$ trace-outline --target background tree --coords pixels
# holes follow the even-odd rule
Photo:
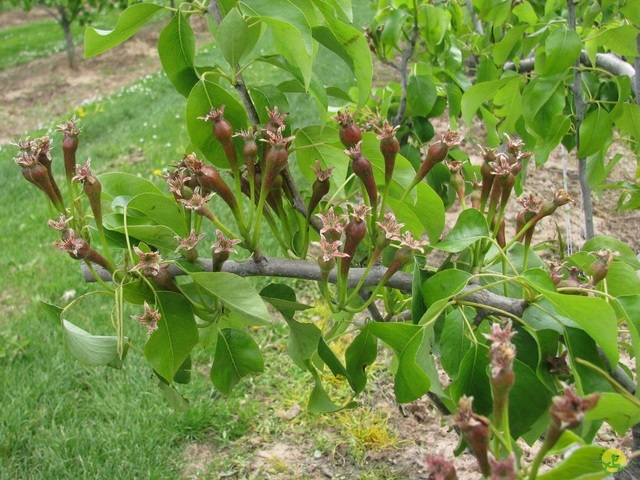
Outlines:
[[[77,62],[75,52],[75,45],[71,28],[74,23],[85,25],[91,22],[98,14],[112,8],[124,9],[128,4],[127,0],[10,0],[14,5],[23,8],[26,12],[34,8],[40,8],[47,12],[58,24],[64,32],[67,54],[69,65],[72,69],[77,69]]]

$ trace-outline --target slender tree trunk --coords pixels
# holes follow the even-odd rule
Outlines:
[[[578,158],[579,168],[579,179],[581,188],[583,207],[583,211],[585,218],[585,236],[586,240],[593,238],[594,234],[593,209],[592,205],[591,190],[588,182],[587,173],[587,163],[586,158]],[[576,119],[575,124],[576,134],[576,151],[580,148],[580,141],[579,130],[584,117],[585,104],[582,95],[582,85],[580,59],[577,59],[574,68],[574,79],[572,88],[576,110]],[[574,0],[567,0],[570,27],[574,30],[576,29],[576,16]]]
[[[68,15],[64,7],[58,7],[58,11],[60,15],[58,22],[65,34],[66,50],[70,68],[77,71],[77,65],[75,51],[75,45],[73,40],[73,36],[71,30],[71,23],[69,19]]]

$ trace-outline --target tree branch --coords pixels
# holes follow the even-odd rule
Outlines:
[[[399,70],[401,87],[401,98],[397,114],[392,120],[392,125],[396,126],[403,123],[405,115],[407,100],[408,76],[408,63],[414,53],[417,40],[419,37],[419,29],[417,23],[417,12],[413,14],[415,17],[410,36],[408,40],[408,44],[403,53]]]
[[[596,67],[604,70],[616,76],[628,76],[631,80],[631,85],[637,97],[640,90],[640,81],[636,74],[638,67],[635,68],[612,53],[596,53]],[[503,68],[506,70],[512,70],[521,73],[526,73],[534,70],[535,58],[529,57],[519,62],[517,65],[513,62],[506,62]],[[579,59],[581,64],[587,67],[593,67],[586,50],[582,50]]]

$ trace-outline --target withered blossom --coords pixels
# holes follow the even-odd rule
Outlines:
[[[457,480],[457,474],[452,461],[446,459],[442,453],[438,453],[434,454],[426,454],[425,460],[428,471],[428,480]]]
[[[207,233],[196,234],[195,229],[191,229],[190,234],[186,237],[181,237],[178,235],[174,236],[179,242],[179,244],[175,251],[176,254],[183,249],[189,251],[195,250],[199,242]]]
[[[323,182],[327,180],[331,177],[331,173],[334,168],[335,167],[329,167],[328,169],[324,170],[319,160],[316,159],[315,163],[315,167],[313,167],[313,170],[316,176],[318,181]]]
[[[573,386],[564,386],[564,395],[553,397],[550,409],[550,415],[554,425],[562,430],[577,428],[583,422],[586,412],[594,408],[599,400],[600,393],[593,393],[584,397],[578,396]]]
[[[158,275],[161,269],[162,257],[158,252],[144,252],[136,246],[132,247],[139,258],[139,262],[129,271],[140,271],[144,276],[151,277]]]
[[[207,204],[213,196],[213,194],[209,194],[205,196],[202,196],[200,187],[196,187],[193,192],[193,195],[188,199],[179,199],[186,209],[193,210],[197,213],[205,212],[208,208]]]
[[[489,455],[489,463],[491,467],[491,475],[488,480],[517,480],[517,473],[516,460],[514,455],[510,454],[506,459],[497,459],[492,456],[494,455]]]
[[[81,132],[82,128],[77,126],[78,120],[74,114],[70,119],[62,123],[57,126],[57,130],[69,136],[77,136]]]
[[[237,251],[233,247],[237,244],[241,243],[241,239],[231,239],[225,236],[223,232],[219,230],[216,230],[218,241],[212,245],[212,252],[215,254],[224,253],[222,252],[232,253],[230,252],[237,253]]]
[[[152,333],[158,329],[158,323],[161,318],[161,315],[159,311],[150,307],[146,301],[144,303],[144,313],[140,316],[136,316],[132,315],[131,317],[136,320],[151,333]]]
[[[333,260],[340,257],[349,257],[349,255],[340,251],[340,247],[342,246],[342,242],[338,240],[333,242],[328,241],[322,234],[320,242],[311,242],[316,246],[320,248],[322,259],[326,262]]]
[[[69,230],[69,224],[73,217],[67,217],[64,213],[60,213],[57,221],[52,219],[48,220],[48,226],[53,229],[61,232],[65,232]]]
[[[366,221],[367,215],[372,208],[364,204],[359,204],[361,205],[353,206],[352,211],[350,215],[353,220],[360,221]]]

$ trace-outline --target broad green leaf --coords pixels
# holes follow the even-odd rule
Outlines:
[[[153,291],[146,281],[139,279],[122,285],[122,292],[124,300],[128,303],[139,305],[143,305],[145,301],[151,304],[154,300]]]
[[[320,123],[322,126],[326,123],[328,116],[327,112],[328,108],[328,99],[325,87],[321,79],[316,74],[312,72],[310,84],[306,85],[305,86],[303,77],[296,76],[296,80],[286,81],[281,83],[277,86],[283,93],[291,93],[310,94],[316,102],[320,118]]]
[[[175,232],[166,226],[153,224],[151,219],[127,217],[127,224],[125,229],[124,215],[118,214],[108,214],[103,217],[103,223],[106,229],[128,235],[147,244],[160,248],[171,250],[175,249],[178,243],[175,237]]]
[[[312,308],[311,306],[299,303],[296,300],[296,295],[294,290],[289,285],[273,283],[268,285],[260,291],[260,296],[278,310],[284,317],[293,318],[296,311],[304,310]]]
[[[213,364],[211,370],[211,380],[214,386],[224,394],[229,395],[237,383],[245,376],[256,373],[261,373],[264,369],[264,361],[259,347],[250,335],[240,330],[227,328],[219,331]]]
[[[564,330],[564,342],[568,350],[568,358],[578,358],[591,363],[604,371],[608,370],[606,366],[599,350],[594,340],[582,329],[565,325]],[[571,367],[577,390],[584,394],[595,392],[599,392],[612,391],[612,386],[596,371],[578,362],[571,363]]]
[[[530,25],[536,24],[538,21],[538,17],[530,3],[531,2],[522,2],[516,5],[512,10],[513,14],[517,16],[520,22],[526,23]]]
[[[42,301],[40,301],[39,304],[41,310],[46,314],[48,318],[56,322],[60,322],[63,309],[55,305]]]
[[[188,399],[184,398],[173,386],[163,382],[164,381],[159,381],[158,384],[161,392],[171,407],[177,412],[183,413],[188,411],[190,407]]]
[[[606,276],[607,292],[615,297],[626,295],[640,294],[640,279],[638,276],[637,271],[627,264],[619,261],[614,261],[610,266]]]
[[[571,118],[563,115],[560,111],[555,117],[548,118],[544,118],[547,113],[551,115],[554,112],[543,110],[541,117],[536,120],[547,122],[545,127],[539,126],[541,130],[543,128],[550,133],[541,134],[537,139],[534,151],[535,159],[537,165],[542,165],[546,162],[550,154],[560,143],[563,138],[569,131],[572,125]]]
[[[224,17],[218,28],[216,36],[219,47],[228,63],[232,68],[236,68],[242,58],[251,52],[259,39],[261,34],[261,29],[258,23],[254,21],[251,22],[244,18],[237,8],[232,8],[230,12]]]
[[[579,148],[577,154],[579,158],[585,158],[598,152],[604,147],[611,136],[613,123],[609,114],[605,108],[599,106],[588,115],[580,125],[579,134]]]
[[[632,267],[637,270],[640,269],[640,262],[633,249],[632,249],[625,243],[613,237],[605,235],[599,235],[585,242],[582,248],[583,251],[595,251],[608,249],[614,252],[618,252],[617,260],[623,261]]]
[[[198,331],[196,324],[189,302],[180,294],[160,291],[156,293],[158,302],[156,306],[162,316],[158,322],[158,329],[152,333],[144,348],[145,357],[155,370],[165,379],[173,379],[175,375],[199,340]]]
[[[343,406],[340,406],[331,401],[322,384],[320,376],[317,371],[313,366],[311,362],[307,360],[306,362],[306,369],[310,372],[314,379],[314,387],[310,395],[307,410],[314,413],[330,413],[339,411],[345,409],[353,408],[357,405],[355,402],[351,402]]]
[[[367,324],[349,346],[345,353],[345,357],[346,369],[355,395],[359,394],[364,390],[367,381],[366,368],[374,363],[377,357],[377,337],[370,331],[369,324]]]
[[[602,349],[612,365],[618,364],[619,354],[617,344],[617,322],[614,310],[607,302],[599,298],[573,295],[565,295],[557,293],[545,292],[545,297],[559,314],[571,319],[583,329]]]
[[[62,318],[63,337],[67,348],[73,357],[82,364],[88,366],[100,366],[111,365],[119,369],[128,349],[128,345],[125,341],[122,359],[118,353],[118,336],[99,336],[93,335],[70,322]]]
[[[418,7],[417,19],[421,35],[430,50],[435,50],[435,47],[443,41],[448,29],[450,28],[451,14],[444,8],[439,8],[429,4],[425,4]]]
[[[457,377],[461,362],[467,352],[471,346],[471,341],[466,335],[466,326],[462,314],[458,308],[445,317],[443,327],[438,344],[440,349],[440,361],[449,378],[453,380]]]
[[[132,5],[123,11],[119,18],[115,29],[109,31],[105,30],[99,30],[92,27],[87,28],[84,39],[85,49],[84,58],[91,58],[112,48],[124,42],[132,36],[146,23],[150,20],[153,15],[164,8],[160,6],[149,3],[142,3]]]
[[[153,193],[161,195],[163,194],[159,188],[149,181],[143,178],[131,174],[120,172],[102,173],[97,177],[101,183],[103,196],[110,200],[120,196],[129,197],[133,197],[142,193]]]
[[[629,295],[617,297],[617,300],[620,306],[624,311],[626,323],[630,333],[635,360],[636,367],[640,366],[640,295]],[[636,392],[636,396],[640,397],[640,388]]]
[[[462,97],[461,106],[462,115],[464,120],[467,124],[471,124],[474,116],[483,103],[493,99],[496,94],[502,87],[508,83],[519,80],[518,77],[508,77],[500,79],[477,83],[464,93]]]
[[[284,317],[289,327],[289,336],[287,346],[289,355],[295,364],[303,370],[307,370],[307,363],[313,356],[317,350],[319,342],[322,337],[322,332],[314,324],[297,322],[291,318]]]
[[[193,273],[190,275],[194,282],[202,288],[220,300],[228,310],[230,310],[243,320],[248,325],[262,325],[270,323],[271,317],[262,299],[248,279],[239,276],[228,272],[203,272],[201,273]]]
[[[622,106],[620,116],[615,118],[614,124],[624,133],[632,137],[636,142],[640,141],[640,106],[625,102]]]
[[[515,26],[507,31],[499,42],[494,45],[491,58],[496,65],[501,67],[515,56],[512,53],[514,49],[522,40],[525,32],[529,27],[526,25],[521,25],[519,26]]]
[[[608,48],[613,52],[619,55],[634,57],[638,56],[638,49],[636,40],[638,33],[638,28],[632,25],[622,25],[609,28],[602,29],[603,31],[599,32],[597,39],[599,45],[603,45]]]
[[[177,235],[183,237],[187,237],[187,225],[180,209],[173,198],[152,193],[142,193],[132,198],[127,205],[127,212],[129,215],[133,209],[140,212],[158,224],[163,225],[171,229]]]
[[[255,105],[261,123],[268,123],[268,115],[267,108],[272,111],[277,106],[280,111],[286,112],[290,111],[289,103],[287,98],[283,92],[275,85],[260,85],[256,86],[248,86],[250,95]]]
[[[462,270],[452,269],[447,269],[437,273],[425,281],[421,289],[424,301],[427,308],[431,307],[437,301],[443,299],[449,299],[462,291],[471,278],[471,274]]]
[[[438,96],[436,87],[429,77],[421,75],[410,75],[407,90],[407,115],[413,115],[427,117],[432,110],[434,106]]]
[[[187,100],[186,111],[186,121],[190,139],[193,145],[210,161],[217,166],[228,168],[228,161],[218,140],[214,138],[211,123],[198,118],[207,115],[212,107],[219,108],[223,105],[225,106],[224,117],[233,125],[235,132],[247,127],[247,114],[243,106],[227,91],[215,83],[205,78],[198,82],[191,91]]]
[[[534,78],[524,89],[522,94],[523,110],[523,116],[527,125],[541,137],[545,137],[553,134],[553,129],[558,127],[552,123],[552,119],[557,116],[562,114],[565,103],[565,94],[563,78],[563,74],[562,73],[552,76]]]
[[[509,426],[513,438],[517,438],[526,432],[543,416],[547,414],[553,394],[537,376],[534,370],[516,358],[513,368],[515,376],[515,382],[509,393]],[[545,427],[543,426],[539,434],[543,433]],[[521,407],[526,404],[526,408]]]
[[[428,392],[431,384],[429,378],[422,368],[418,365],[416,355],[422,344],[425,330],[422,326],[399,323],[385,323],[373,322],[368,325],[373,334],[392,347],[398,358],[398,367],[395,377],[394,390],[398,403],[407,403],[415,400]]]
[[[293,3],[287,0],[244,0],[243,5],[248,6],[253,15],[270,27],[274,46],[277,52],[281,54],[293,65],[300,70],[305,88],[308,88],[311,81],[312,69],[312,56],[313,52],[311,28],[302,10]]]
[[[601,456],[604,450],[602,446],[594,445],[585,445],[570,453],[570,455],[550,470],[543,473],[537,476],[537,480],[565,480],[569,479],[576,480],[597,480],[604,479],[608,476],[603,469]]]
[[[519,81],[511,81],[498,90],[493,100],[496,107],[494,110],[495,115],[503,119],[500,125],[500,131],[513,133],[516,129],[516,123],[522,114],[522,101],[520,88],[523,82],[520,76],[516,77]]]
[[[489,367],[488,349],[485,345],[477,344],[472,344],[471,348],[467,351],[460,364],[457,378],[453,380],[449,388],[449,391],[452,401],[457,404],[458,400],[464,395],[474,397],[473,408],[474,412],[484,415],[488,415],[492,412],[491,389],[487,372]]]
[[[185,97],[188,97],[191,90],[198,81],[198,76],[194,68],[195,50],[195,36],[187,19],[180,10],[174,14],[172,19],[162,31],[158,41],[158,51],[164,71],[176,90]]]
[[[173,381],[180,384],[186,384],[190,383],[191,379],[191,375],[192,365],[191,355],[188,355],[187,357],[180,367],[174,376]]]
[[[637,402],[634,402],[628,398],[620,394],[612,392],[602,392],[595,408],[586,413],[586,420],[605,420],[615,430],[618,435],[623,436],[636,424],[640,422],[640,407]]]
[[[324,364],[326,364],[335,377],[341,376],[348,379],[348,374],[345,367],[342,363],[338,358],[335,353],[327,343],[324,338],[321,337],[318,344],[318,355]]]
[[[582,43],[580,37],[574,30],[566,26],[562,26],[552,31],[545,41],[545,48],[546,58],[544,66],[540,74],[544,76],[550,76],[564,72],[575,63],[581,53]]]
[[[346,179],[349,163],[349,159],[344,152],[343,148],[338,147],[333,143],[338,142],[338,132],[329,126],[322,129],[318,126],[311,126],[297,130],[294,145],[297,163],[299,169],[305,179],[309,184],[313,184],[316,178],[313,168],[315,168],[315,160],[319,161],[323,169],[333,168],[330,180],[331,187],[329,195],[333,195],[337,189]]]
[[[462,211],[454,227],[445,237],[442,241],[434,245],[435,248],[449,252],[460,252],[474,243],[479,240],[489,237],[489,230],[484,216],[477,209],[468,209]]]
[[[633,23],[635,27],[640,28],[640,0],[627,0],[624,6],[619,9],[624,15],[626,19]]]
[[[372,84],[373,67],[372,60],[367,41],[360,31],[352,27],[341,22],[334,21],[329,23],[328,27],[314,27],[313,32],[314,39],[339,56],[340,56],[353,73],[358,85],[358,93],[357,108],[363,107],[369,97]],[[320,4],[324,2],[317,2]]]

